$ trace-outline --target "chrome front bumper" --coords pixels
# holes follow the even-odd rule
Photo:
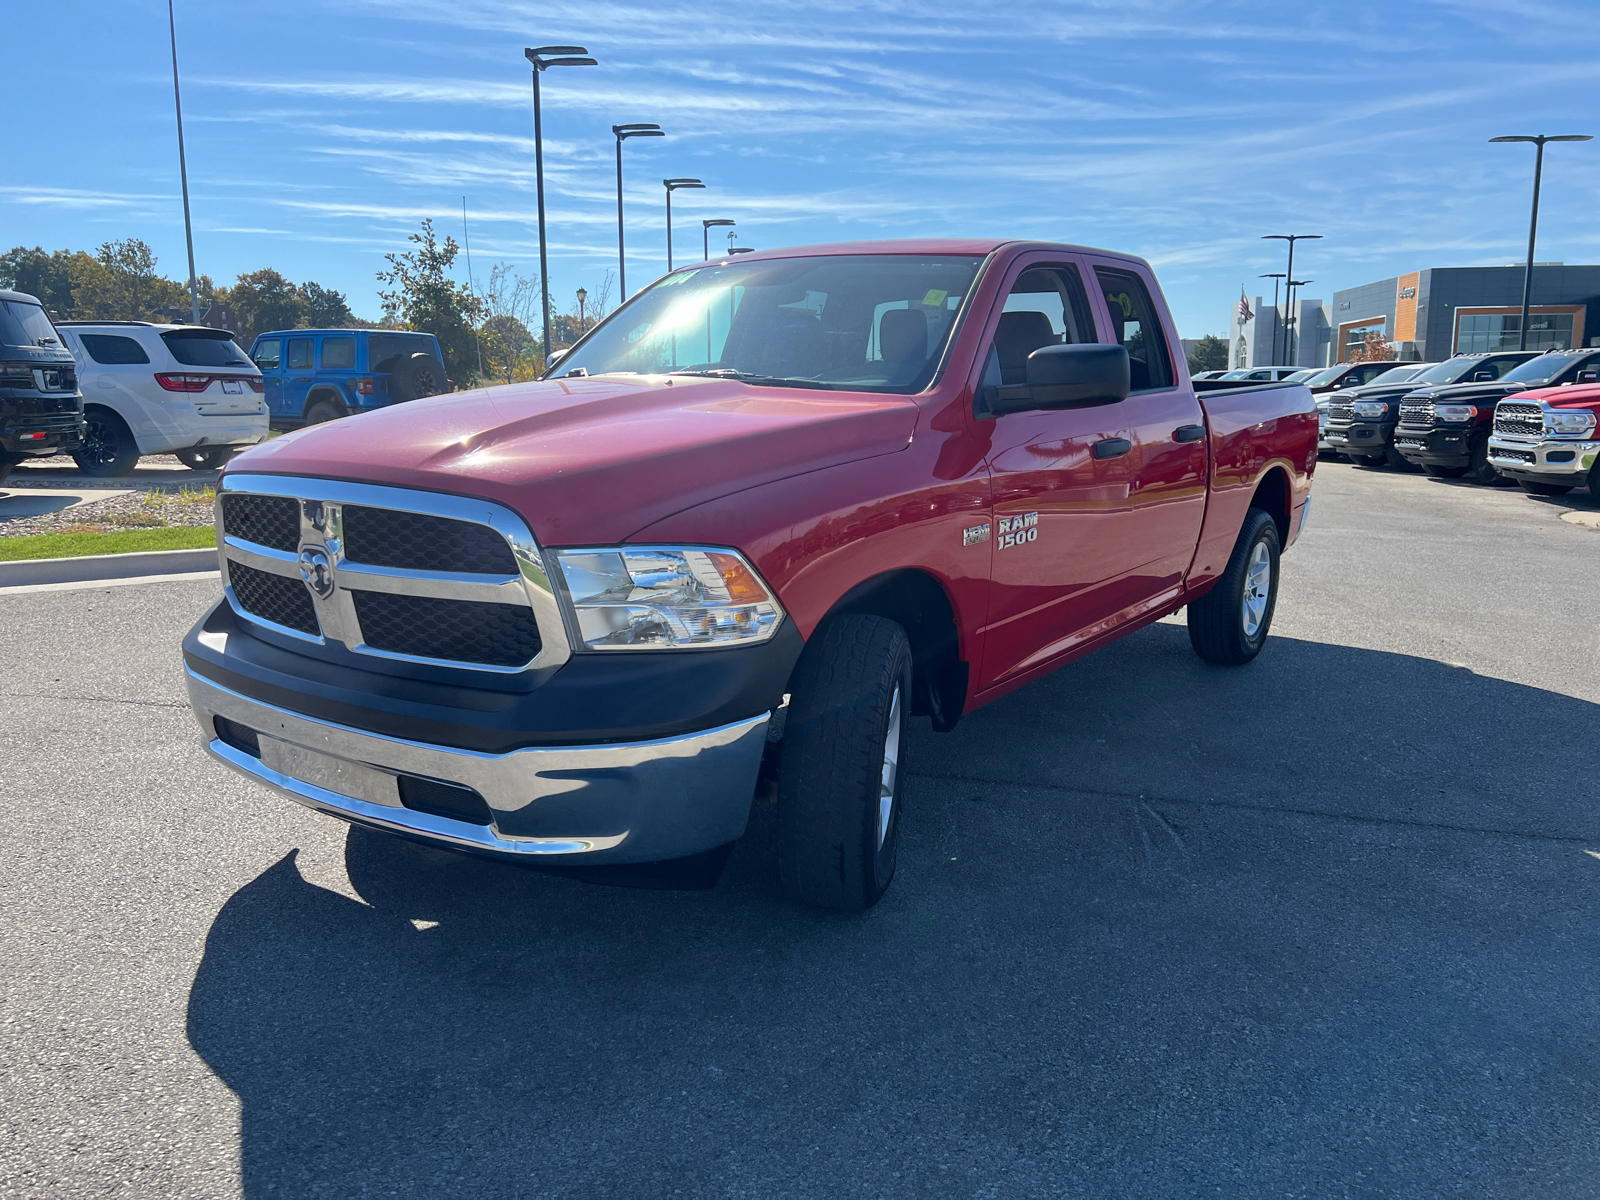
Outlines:
[[[1600,442],[1557,438],[1517,438],[1493,433],[1488,440],[1488,461],[1498,469],[1515,473],[1526,473],[1581,485],[1600,452]],[[1532,462],[1517,456],[1532,454]],[[1549,461],[1550,454],[1556,454],[1559,461]]]
[[[525,748],[502,754],[483,753],[387,737],[307,717],[247,697],[186,670],[190,700],[209,753],[219,761],[309,808],[359,824],[460,849],[528,860],[603,863],[655,862],[685,857],[734,841],[744,834],[771,714],[681,736],[644,742]],[[398,774],[473,788],[488,804],[493,822],[487,827],[409,809],[401,804]],[[257,732],[260,758],[219,739],[214,719],[217,715]]]

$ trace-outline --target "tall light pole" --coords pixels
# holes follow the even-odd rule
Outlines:
[[[173,71],[175,107],[180,165],[180,176],[186,236],[192,323],[199,325],[199,313],[189,196],[187,187],[186,162],[182,121],[175,33],[175,17],[173,9],[173,0],[169,0],[169,28]]]
[[[703,261],[709,261],[709,227],[732,226],[737,223],[730,219],[702,219],[703,231]]]
[[[1537,146],[1528,252],[1525,273],[1519,333],[1519,350],[1526,350],[1530,317],[1531,281],[1534,261],[1544,146],[1550,142],[1582,142],[1592,140],[1592,135],[1528,136],[1524,134],[1490,138],[1491,143],[1514,142],[1532,143]]]
[[[680,189],[704,189],[705,185],[701,180],[692,178],[672,178],[662,180],[666,193],[667,266],[669,274],[673,268],[672,222],[671,208],[673,191]]]
[[[551,347],[544,179],[542,161],[542,130],[540,80],[543,72],[551,66],[588,66],[599,65],[582,46],[545,46],[525,49],[525,56],[532,66],[532,86],[536,163],[536,180],[541,296],[542,300],[542,332],[544,357],[548,359]]]
[[[1273,273],[1257,276],[1261,278],[1274,278],[1274,329],[1271,355],[1275,365],[1278,355],[1278,340],[1280,324],[1278,302],[1280,281],[1288,277],[1282,273]]]
[[[586,321],[585,308],[588,293],[585,288],[580,286],[577,290],[576,295],[580,311],[579,332],[580,338],[586,330]]]
[[[619,279],[621,302],[626,303],[628,296],[626,287],[623,200],[622,148],[624,140],[634,137],[657,137],[665,136],[659,125],[651,123],[633,123],[612,126],[616,141],[617,212],[619,249]]]
[[[1285,282],[1288,310],[1288,318],[1286,328],[1286,357],[1289,361],[1284,365],[1297,366],[1296,353],[1297,316],[1294,309],[1295,295],[1299,287],[1316,282],[1312,280],[1295,280],[1291,278]]]
[[[1299,240],[1320,240],[1324,235],[1264,235],[1262,240],[1285,240],[1289,243],[1288,262],[1286,270],[1286,278],[1292,280],[1293,276],[1294,243]],[[1276,365],[1288,365],[1286,364],[1272,364]]]

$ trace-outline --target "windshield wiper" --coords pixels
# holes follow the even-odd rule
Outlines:
[[[681,370],[666,372],[670,375],[729,379],[741,382],[767,385],[814,388],[832,390],[835,385],[817,380],[798,377],[780,377],[730,369],[711,369],[707,370]]]

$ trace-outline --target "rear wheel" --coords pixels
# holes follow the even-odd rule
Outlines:
[[[123,419],[110,409],[98,406],[86,407],[83,437],[78,450],[71,455],[83,475],[95,477],[118,477],[127,475],[133,470],[140,456],[136,442]]]
[[[778,841],[780,873],[786,895],[799,902],[844,911],[863,911],[878,902],[894,876],[899,832],[906,728],[911,703],[912,655],[903,627],[887,618],[849,614],[828,620],[813,634],[797,666],[779,760],[778,791]]]
[[[343,406],[329,400],[321,400],[310,406],[306,413],[306,424],[314,424],[326,423],[341,418],[346,415]]]
[[[1264,646],[1275,610],[1281,537],[1275,521],[1266,511],[1252,507],[1248,513],[1230,560],[1217,584],[1206,595],[1188,605],[1187,622],[1192,647],[1203,660],[1221,665],[1242,665],[1251,661]]]
[[[0,483],[4,482],[11,472],[16,463],[12,460],[6,457],[0,456]]]
[[[1449,479],[1460,478],[1468,474],[1471,468],[1463,466],[1443,466],[1431,464],[1425,464],[1424,469],[1430,477]]]
[[[1564,495],[1572,491],[1576,485],[1566,484],[1555,484],[1536,481],[1522,480],[1522,487],[1531,494],[1542,496],[1557,496]]]
[[[175,451],[174,454],[182,464],[193,470],[206,470],[219,468],[229,461],[235,452],[236,447],[226,446],[194,448]]]

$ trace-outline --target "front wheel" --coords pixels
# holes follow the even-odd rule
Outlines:
[[[1555,484],[1536,481],[1522,480],[1522,486],[1525,490],[1534,495],[1551,497],[1564,495],[1574,490],[1575,485],[1565,484]]]
[[[1424,469],[1429,476],[1434,478],[1451,479],[1461,478],[1467,474],[1470,468],[1462,466],[1444,466],[1432,464],[1425,464]]]
[[[206,470],[219,468],[228,462],[235,452],[235,447],[228,446],[201,448],[191,448],[174,451],[174,456],[184,465],[193,470]]]
[[[1251,661],[1264,646],[1275,609],[1280,551],[1279,531],[1273,518],[1264,510],[1251,508],[1232,555],[1217,584],[1200,599],[1187,605],[1188,631],[1192,647],[1203,660],[1221,665],[1242,665]]]
[[[813,633],[796,668],[778,767],[778,852],[783,889],[791,899],[818,907],[847,911],[863,911],[879,901],[894,876],[899,834],[907,724],[911,700],[912,653],[902,626],[881,617],[849,614],[829,619]]]
[[[1356,466],[1368,469],[1377,469],[1387,465],[1387,459],[1383,456],[1367,456],[1347,453],[1345,457]]]
[[[1486,485],[1491,485],[1505,481],[1503,477],[1489,460],[1487,438],[1476,440],[1472,448],[1470,472],[1477,482]]]

